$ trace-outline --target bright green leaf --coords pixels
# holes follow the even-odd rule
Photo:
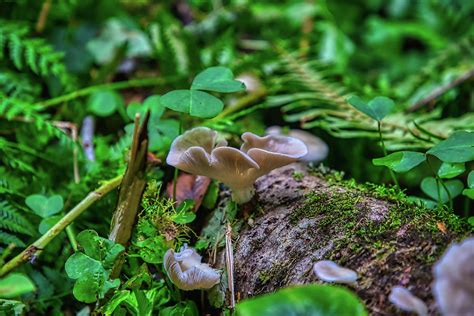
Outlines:
[[[273,293],[245,300],[236,305],[237,316],[252,316],[256,315],[263,316],[281,316],[294,315],[317,316],[335,316],[346,315],[357,316],[368,315],[363,305],[356,295],[347,289],[342,287],[327,285],[312,285],[299,286],[286,288]]]
[[[474,188],[474,171],[470,171],[470,173],[468,175],[468,181],[467,179],[468,187],[470,188]]]
[[[105,281],[103,274],[99,273],[89,274],[82,277],[75,282],[73,290],[73,294],[75,298],[79,301],[86,303],[92,303],[96,301],[99,295],[101,284]]]
[[[172,217],[173,222],[177,223],[178,224],[187,224],[192,222],[196,218],[196,214],[192,212],[181,212],[179,213],[178,213]]]
[[[445,203],[449,201],[448,193],[444,187],[444,186],[437,182],[435,178],[431,177],[427,177],[422,180],[421,184],[421,188],[423,192],[436,201],[441,200],[442,203]],[[451,199],[453,199],[460,194],[463,190],[463,183],[459,180],[451,180],[443,182],[449,192]],[[437,194],[439,190],[439,195]]]
[[[385,116],[391,113],[395,105],[393,101],[389,98],[380,96],[376,97],[367,103],[360,98],[356,96],[351,96],[347,101],[353,106],[357,109],[375,120],[380,122]]]
[[[130,119],[134,120],[136,113],[140,114],[142,120],[149,109],[151,113],[150,116],[150,123],[154,124],[158,124],[159,121],[164,112],[165,108],[161,103],[161,97],[158,95],[153,95],[148,97],[147,97],[143,103],[133,102],[127,105],[127,114]]]
[[[43,218],[46,218],[57,213],[61,211],[63,207],[63,198],[59,195],[54,195],[49,198],[43,195],[35,194],[36,195],[31,195],[27,197],[25,201],[26,205],[34,211],[34,213],[38,215]]]
[[[0,298],[11,298],[35,291],[36,289],[34,284],[28,277],[21,273],[11,273],[5,277],[0,280]]]
[[[65,270],[70,279],[78,279],[85,275],[96,273],[98,271],[103,271],[103,268],[100,262],[80,252],[76,252],[70,257],[68,259],[65,264]]]
[[[39,225],[38,230],[41,233],[39,234],[44,234],[59,221],[62,217],[63,216],[58,215],[56,216],[54,216],[42,219],[42,220]]]
[[[437,206],[437,202],[430,199],[423,198],[415,196],[409,196],[407,199],[408,201],[415,202],[419,205],[425,206],[427,208],[431,209],[435,209]]]
[[[426,152],[435,156],[439,159],[444,162],[455,163],[462,163],[474,160],[474,132],[460,131],[454,133],[447,139],[439,143]]]
[[[474,216],[472,216],[468,218],[468,222],[473,228],[474,226]]]
[[[423,153],[407,151],[402,151],[400,152],[396,152],[389,155],[385,157],[374,159],[372,161],[374,165],[379,166],[385,166],[391,169],[396,172],[400,173],[407,172],[426,160],[426,156]]]
[[[219,188],[216,182],[217,181],[212,181],[209,186],[207,191],[202,201],[202,206],[203,206],[208,209],[213,209],[217,201],[219,193]]]
[[[453,178],[461,174],[465,171],[465,167],[464,163],[449,163],[443,162],[440,167],[438,171],[438,177],[448,179]]]
[[[140,248],[139,253],[140,256],[145,262],[150,263],[158,264],[163,262],[164,253],[169,249],[163,236],[154,236],[138,242],[135,244]]]
[[[208,93],[196,90],[174,90],[162,96],[161,101],[167,108],[180,112],[188,113],[192,116],[203,118],[212,118],[222,111],[223,107],[222,101]]]
[[[89,97],[88,104],[88,109],[93,113],[99,116],[105,117],[110,115],[114,113],[119,107],[123,106],[124,102],[120,94],[114,91],[108,90],[103,90],[94,93]]]
[[[219,67],[211,67],[203,71],[197,75],[193,81],[191,88],[193,90],[206,90],[210,91],[227,93],[243,91],[245,90],[245,85],[241,82],[233,79],[234,76],[231,70],[225,67],[217,66]]]
[[[474,188],[466,188],[468,189],[464,189],[462,193],[463,195],[468,197],[469,198],[474,200]]]
[[[192,301],[188,300],[184,301],[181,301],[177,304],[173,306],[166,307],[160,310],[160,316],[198,316],[199,314],[196,304]]]

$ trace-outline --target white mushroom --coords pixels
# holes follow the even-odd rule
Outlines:
[[[342,283],[349,284],[353,284],[357,281],[358,276],[356,272],[348,268],[344,268],[340,266],[334,262],[329,260],[322,260],[324,261],[319,261],[314,264],[313,269],[314,272],[318,278],[326,282]]]
[[[328,156],[329,149],[326,143],[318,137],[310,133],[303,130],[295,129],[290,129],[288,132],[288,136],[301,140],[307,146],[308,152],[306,155],[300,158],[301,161],[310,162],[319,162],[324,160]],[[284,135],[283,129],[279,126],[272,126],[267,129],[265,133],[268,135]]]
[[[474,237],[463,240],[460,244],[452,244],[446,251],[439,261],[434,265],[433,272],[434,276],[433,291],[434,296],[439,306],[440,310],[443,315],[474,315]]]
[[[417,315],[423,316],[428,314],[428,309],[425,303],[420,299],[412,294],[410,291],[403,287],[399,286],[393,287],[389,296],[389,301],[393,304],[398,308],[404,311],[417,313]]]
[[[220,275],[219,271],[212,268],[207,264],[201,262],[202,258],[194,249],[184,246],[179,253],[175,253],[173,249],[169,249],[165,254],[164,259],[164,268],[168,276],[172,282],[174,284],[179,288],[186,291],[200,289],[208,289],[219,283],[220,279]]]
[[[205,127],[197,127],[176,138],[172,144],[167,159],[167,163],[189,173],[206,176],[220,181],[231,187],[233,200],[238,203],[244,203],[250,200],[254,194],[254,189],[253,185],[256,179],[264,175],[272,170],[293,162],[307,153],[306,146],[299,140],[289,137],[271,135],[262,137],[247,132],[242,135],[244,142],[240,150],[226,146],[226,141],[217,142],[217,132]]]

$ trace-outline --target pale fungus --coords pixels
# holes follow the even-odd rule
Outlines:
[[[439,306],[440,310],[443,315],[474,315],[474,238],[470,237],[457,244],[452,244],[446,251],[439,261],[434,265],[433,272],[434,276],[433,291],[434,296]]]
[[[422,300],[415,296],[407,289],[403,287],[399,286],[394,286],[391,291],[389,297],[389,301],[393,304],[398,308],[404,311],[409,312],[413,312],[420,316],[424,316],[428,314],[428,309],[426,305]]]
[[[288,136],[301,140],[307,147],[308,153],[304,156],[299,159],[299,160],[307,162],[314,162],[314,163],[322,161],[327,157],[329,150],[328,145],[322,140],[318,137],[306,131],[297,129],[290,129],[288,132]],[[266,131],[266,135],[285,135],[285,134],[282,128],[278,126],[270,126]]]
[[[356,272],[350,269],[346,268],[340,266],[334,262],[329,260],[324,260],[314,263],[313,270],[317,277],[323,281],[328,282],[349,284],[353,284],[357,281],[358,276]]]
[[[207,264],[201,262],[202,258],[194,249],[184,246],[177,254],[173,249],[169,249],[164,256],[164,268],[168,276],[172,282],[174,284],[180,289],[188,291],[199,289],[208,289],[219,283],[220,279],[220,275],[219,271],[212,268]]]
[[[172,144],[167,159],[168,164],[189,173],[206,176],[220,181],[227,185],[232,191],[232,199],[239,204],[248,202],[254,194],[254,183],[256,179],[275,169],[296,161],[307,153],[306,146],[299,140],[289,137],[272,135],[261,137],[248,132],[242,135],[243,144],[240,150],[227,146],[226,140],[217,143],[217,132],[205,127],[197,127],[176,138]]]

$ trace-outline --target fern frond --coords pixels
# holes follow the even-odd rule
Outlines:
[[[34,73],[43,77],[52,76],[57,77],[66,90],[71,90],[75,84],[70,76],[63,61],[63,53],[55,51],[53,47],[43,39],[28,37],[29,29],[24,23],[0,20],[0,61],[8,58],[17,70],[29,70]],[[3,54],[5,50],[8,54]]]
[[[14,235],[11,234],[0,230],[0,244],[6,244],[4,245],[14,244],[19,247],[24,247],[26,246],[24,242],[20,239]]]
[[[35,230],[32,224],[22,215],[7,202],[5,201],[0,201],[0,229],[6,230],[31,236],[35,235]]]
[[[332,82],[318,69],[313,65],[298,59],[294,56],[285,52],[279,52],[286,73],[279,79],[281,87],[274,96],[269,97],[266,104],[268,107],[281,106],[286,122],[299,122],[302,128],[308,129],[315,128],[321,128],[335,137],[346,138],[364,137],[378,139],[377,123],[354,108],[345,101],[348,95],[345,88]],[[429,113],[408,113],[400,112],[387,116],[382,123],[382,130],[387,148],[391,150],[408,149],[422,149],[430,147],[439,141],[425,132],[436,135],[442,139],[448,137],[451,132],[459,129],[474,128],[474,113],[468,113],[461,118],[440,120],[441,110],[436,110]],[[421,130],[414,124],[415,119]]]

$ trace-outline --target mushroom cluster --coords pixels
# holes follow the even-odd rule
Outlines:
[[[253,185],[256,179],[275,169],[296,161],[307,154],[307,149],[304,143],[295,138],[277,135],[269,135],[262,138],[248,131],[242,135],[243,144],[240,149],[228,147],[225,140],[217,141],[217,132],[205,127],[197,127],[186,132],[175,139],[171,146],[167,160],[168,164],[189,173],[206,176],[220,181],[227,185],[232,191],[232,197],[235,202],[241,204],[247,202],[253,197],[255,190]]]
[[[169,249],[165,254],[164,259],[164,268],[168,276],[172,282],[174,284],[180,289],[188,291],[199,289],[208,289],[219,283],[220,279],[220,275],[219,271],[212,268],[207,264],[201,262],[202,258],[193,248],[189,248],[185,245],[177,254],[173,249]]]
[[[474,237],[466,239],[458,244],[452,244],[446,251],[439,261],[435,265],[433,269],[434,278],[433,289],[433,293],[436,300],[443,315],[474,315]]]

